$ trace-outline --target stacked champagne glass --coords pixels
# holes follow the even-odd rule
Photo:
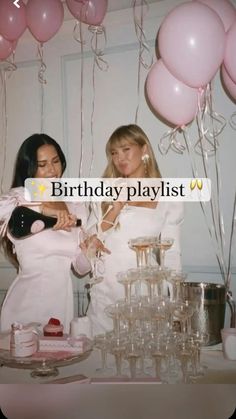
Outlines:
[[[134,379],[148,377],[155,377],[162,382],[169,383],[182,382],[186,383],[193,382],[205,372],[200,363],[200,349],[208,337],[197,331],[191,331],[191,318],[198,307],[195,303],[182,298],[181,291],[181,285],[186,279],[186,274],[169,269],[165,267],[165,252],[169,250],[173,244],[173,239],[146,236],[131,239],[128,246],[136,252],[137,262],[137,268],[132,268],[117,274],[117,281],[124,286],[124,299],[106,307],[105,312],[113,321],[113,330],[105,334],[95,337],[95,346],[101,349],[103,364],[101,373],[110,377],[111,373],[106,364],[106,356],[108,352],[114,356],[116,368],[114,374],[118,377],[130,377]],[[160,256],[160,264],[153,264],[154,257],[159,249]]]

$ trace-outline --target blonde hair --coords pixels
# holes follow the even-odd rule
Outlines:
[[[106,154],[108,162],[107,166],[102,176],[102,177],[107,178],[111,178],[122,177],[122,174],[118,171],[113,163],[111,151],[114,146],[122,146],[122,141],[126,140],[130,144],[136,144],[142,147],[146,145],[146,154],[150,157],[145,163],[145,177],[161,177],[161,175],[152,147],[148,138],[144,131],[136,124],[130,124],[118,127],[112,134],[109,139],[106,145]],[[107,210],[109,203],[105,202],[102,205],[102,213],[104,214]]]

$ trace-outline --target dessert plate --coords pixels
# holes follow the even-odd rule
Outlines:
[[[57,376],[59,372],[57,367],[60,367],[73,364],[87,359],[92,351],[92,342],[88,340],[85,350],[81,353],[72,353],[68,351],[39,351],[35,353],[29,357],[16,357],[12,356],[8,350],[0,350],[0,366],[4,366],[12,368],[31,369],[31,377],[42,377]]]

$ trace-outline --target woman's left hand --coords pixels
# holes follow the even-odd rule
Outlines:
[[[98,238],[96,234],[93,235],[85,239],[85,241],[80,244],[81,249],[83,250],[87,249],[85,250],[89,253],[90,253],[91,249],[94,254],[103,252],[109,254],[111,253],[109,249],[106,248],[101,240],[99,239]]]

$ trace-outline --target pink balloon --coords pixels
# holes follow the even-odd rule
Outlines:
[[[7,40],[1,35],[0,36],[0,60],[4,60],[6,59],[10,56],[13,51],[13,43]]]
[[[229,0],[197,0],[200,2],[208,6],[216,12],[219,16],[224,24],[225,32],[227,32],[234,22],[236,17],[236,13],[235,8]]]
[[[13,3],[13,1],[5,0],[0,0],[0,32],[2,36],[9,41],[13,41],[19,38],[23,33],[26,28],[26,16],[25,7],[24,3],[20,0],[19,2],[20,8],[17,8]]]
[[[64,14],[64,9],[61,0],[29,0],[27,4],[26,9],[27,22],[29,29],[34,37],[41,43],[47,42],[50,39],[57,33],[63,22]]]
[[[221,68],[221,73],[223,85],[226,91],[231,97],[232,98],[236,101],[236,83],[234,83],[228,74],[223,64]]]
[[[235,84],[236,82],[236,20],[235,22],[230,29],[227,34],[226,40],[226,44],[224,62],[225,67],[230,77],[233,81]]]
[[[152,67],[148,74],[146,86],[147,95],[154,110],[171,123],[178,126],[186,125],[195,117],[198,107],[198,90],[187,86],[173,76],[167,69],[160,58]]]
[[[84,0],[80,1],[76,0],[66,0],[66,3],[70,11],[75,18],[89,25],[94,25],[96,26],[101,24],[106,14],[108,5],[108,0]]]
[[[213,78],[222,62],[224,53],[226,37],[223,24],[218,15],[210,8],[196,1],[182,4],[174,8],[166,17],[161,25],[158,38],[160,54],[166,66],[174,76],[186,84],[192,87],[203,87]]]

